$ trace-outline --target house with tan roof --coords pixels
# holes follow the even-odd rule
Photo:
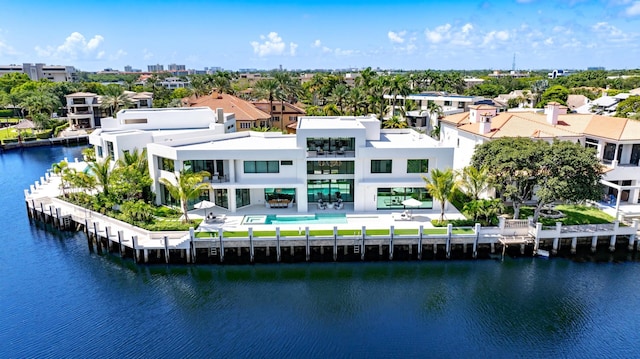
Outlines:
[[[269,122],[270,116],[268,112],[263,111],[255,106],[250,102],[228,94],[212,93],[214,94],[197,97],[193,96],[184,100],[185,106],[190,107],[208,107],[215,111],[216,109],[221,108],[226,113],[235,113],[236,127],[237,131],[247,131],[254,127],[267,127],[271,126]]]
[[[258,101],[252,103],[255,107],[264,112],[272,114],[269,126],[278,128],[289,133],[295,133],[295,125],[297,122],[299,117],[306,115],[305,111],[299,107],[286,102],[273,102],[270,110],[270,103],[267,101]]]
[[[547,106],[544,114],[531,112],[508,112],[498,113],[496,109],[487,105],[470,106],[470,111],[445,117],[441,122],[440,139],[444,146],[455,146],[454,161],[454,169],[460,169],[469,165],[476,146],[501,137],[527,137],[551,142],[556,139],[571,141],[596,150],[596,156],[606,168],[602,183],[608,187],[608,194],[614,195],[619,203],[638,204],[640,190],[640,121],[622,118],[590,114],[568,114],[566,106],[551,101]]]

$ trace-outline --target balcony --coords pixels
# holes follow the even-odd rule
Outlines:
[[[336,151],[313,150],[309,150],[307,153],[307,158],[355,158],[355,151],[348,151],[344,150],[342,151],[338,150]]]

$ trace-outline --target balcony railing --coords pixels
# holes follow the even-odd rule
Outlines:
[[[310,158],[343,158],[347,157],[350,158],[354,158],[355,156],[355,151],[324,151],[310,150],[308,151],[307,152],[307,157]]]

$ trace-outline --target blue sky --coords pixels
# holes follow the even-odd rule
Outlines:
[[[640,68],[640,0],[565,0],[407,1],[338,1],[334,0],[280,1],[254,1],[154,0],[120,1],[32,0],[28,2],[8,0],[0,0],[3,15],[0,24],[0,64],[35,62],[75,66],[80,70],[94,71],[106,68],[122,69],[126,64],[146,71],[148,64],[182,64],[195,69],[217,66],[230,70],[242,68],[272,69],[281,65],[287,69],[371,67],[406,69],[511,69],[514,53],[517,69],[584,69],[591,66],[602,66],[608,69]]]

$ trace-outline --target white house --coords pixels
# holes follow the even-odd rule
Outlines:
[[[623,118],[611,117],[592,114],[567,114],[567,108],[557,103],[549,103],[544,114],[529,112],[509,112],[497,113],[493,107],[488,105],[472,106],[469,112],[448,116],[441,120],[441,142],[446,146],[453,146],[455,150],[453,168],[458,169],[468,166],[476,146],[498,138],[507,137],[527,137],[549,141],[556,139],[578,142],[585,147],[594,147],[597,152],[596,157],[607,167],[603,179],[603,184],[608,187],[608,194],[615,196],[618,203],[633,204],[639,203],[640,187],[640,121]]]
[[[175,173],[183,169],[208,171],[212,176],[206,180],[212,182],[213,190],[202,194],[199,200],[207,199],[232,212],[248,206],[274,208],[291,207],[302,213],[321,209],[321,203],[340,203],[348,211],[374,211],[404,208],[402,201],[411,197],[423,202],[419,208],[431,208],[436,205],[426,191],[422,176],[432,168],[446,169],[452,166],[453,148],[444,146],[436,141],[411,129],[381,130],[379,120],[374,117],[300,117],[295,135],[267,132],[208,133],[203,136],[187,135],[166,140],[156,140],[146,146],[157,204],[171,204],[172,200],[164,187],[158,180],[162,177],[172,179]]]
[[[67,117],[70,125],[79,128],[93,128],[97,126],[101,126],[101,120],[105,112],[101,107],[102,101],[102,96],[88,92],[77,92],[65,96],[66,100]],[[131,103],[131,108],[151,108],[153,100],[153,93],[149,92],[142,92],[124,91]]]
[[[118,112],[116,118],[110,117],[102,119],[102,127],[92,132],[89,137],[89,143],[95,146],[97,159],[103,159],[109,156],[115,161],[121,158],[126,151],[142,150],[152,143],[162,143],[218,135],[226,133],[235,132],[235,119],[233,114],[226,114],[220,109],[217,113],[206,107],[192,108],[125,109]]]

